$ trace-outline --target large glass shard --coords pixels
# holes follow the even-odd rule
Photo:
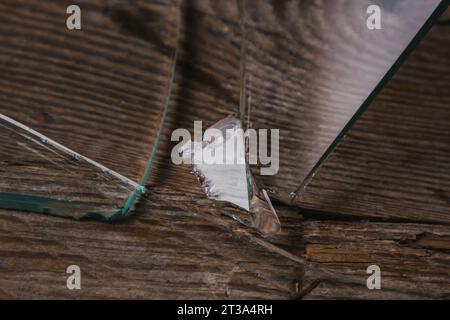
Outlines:
[[[295,200],[320,166],[381,88],[391,74],[446,7],[446,1],[432,0],[337,0],[331,1],[243,1],[244,26],[242,35],[245,41],[245,68],[244,72],[246,93],[243,99],[241,111],[247,127],[280,129],[279,174],[257,177],[272,196],[290,204]],[[378,17],[380,30],[376,26]]]
[[[122,207],[133,193],[136,198],[142,190],[139,184],[81,155],[74,152],[4,115],[0,115],[0,133],[2,137],[0,171],[0,203],[3,208],[26,210],[80,218],[86,215],[108,219],[117,217]]]
[[[20,1],[4,0],[0,5],[0,208],[34,211],[77,218],[88,216],[104,219],[122,218],[132,208],[144,190],[144,184],[149,176],[167,110],[174,74],[179,28],[179,7],[177,2],[167,0],[155,2],[77,1],[81,14],[81,29],[69,30],[66,25],[67,4],[60,1]]]

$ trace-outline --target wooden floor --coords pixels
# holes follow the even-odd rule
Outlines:
[[[187,167],[172,165],[169,160],[172,143],[162,141],[154,171],[149,183],[149,193],[143,198],[130,218],[120,222],[76,221],[31,213],[0,210],[0,298],[134,298],[141,299],[170,298],[241,299],[245,298],[304,299],[350,298],[375,299],[415,298],[450,299],[450,64],[450,10],[432,29],[373,103],[313,180],[295,206],[275,205],[282,224],[282,234],[272,238],[264,238],[222,214],[214,202],[205,198],[196,179]],[[238,94],[238,75],[212,67],[221,59],[221,54],[208,52],[208,48],[224,49],[238,71],[239,46],[208,38],[209,34],[224,34],[228,20],[224,17],[216,27],[207,30],[187,29],[183,32],[175,88],[164,136],[168,137],[173,128],[190,126],[199,117],[211,123],[235,111]],[[81,266],[83,289],[70,291],[66,286],[66,268],[73,264]],[[382,273],[382,290],[367,290],[367,266],[379,265]],[[215,18],[210,9],[200,0],[191,12],[206,20]],[[124,34],[139,40],[143,33],[140,26],[123,22]],[[137,17],[126,7],[116,12],[116,18]],[[205,106],[216,105],[216,112],[205,112]],[[230,85],[222,82],[230,78]]]

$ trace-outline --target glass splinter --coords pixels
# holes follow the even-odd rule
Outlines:
[[[228,116],[207,129],[204,136],[212,138],[206,141],[187,141],[180,149],[184,162],[192,164],[193,171],[199,180],[205,193],[209,199],[228,202],[248,211],[250,215],[250,225],[265,235],[272,235],[280,232],[280,222],[267,194],[266,190],[258,188],[251,173],[246,159],[245,140],[240,120],[232,116]]]

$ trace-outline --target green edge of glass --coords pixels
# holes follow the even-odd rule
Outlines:
[[[137,203],[140,198],[146,191],[145,184],[150,176],[164,129],[171,98],[174,83],[177,61],[178,47],[180,39],[180,27],[181,29],[180,13],[178,9],[178,16],[177,37],[175,46],[172,56],[172,63],[169,78],[166,99],[162,111],[160,123],[154,145],[147,165],[144,174],[141,179],[137,188],[133,191],[124,204],[118,211],[107,217],[95,211],[87,211],[80,219],[93,219],[101,221],[115,221],[120,220],[126,217]],[[79,219],[64,214],[64,210],[70,207],[72,209],[78,206],[81,208],[86,207],[82,202],[74,201],[61,200],[39,196],[0,192],[0,201],[3,209],[40,213],[52,216],[62,216],[66,218]]]
[[[177,49],[175,49],[173,55],[170,79],[169,80],[167,97],[162,112],[160,124],[155,142],[144,174],[139,183],[139,185],[131,194],[120,210],[107,217],[94,211],[88,211],[81,218],[91,218],[102,221],[113,221],[120,220],[126,217],[130,211],[140,198],[146,192],[145,185],[150,176],[156,155],[164,128],[171,97],[175,74],[177,55]],[[15,210],[33,212],[56,216],[63,216],[71,219],[70,215],[64,215],[64,211],[69,205],[72,209],[78,206],[81,208],[85,207],[83,203],[75,201],[60,200],[44,197],[10,193],[0,193],[0,201],[3,209]],[[54,212],[56,208],[59,212]]]
[[[336,137],[297,189],[291,193],[290,205],[300,198],[303,191],[326,160],[336,148],[341,141],[352,127],[391,79],[411,53],[425,36],[438,19],[446,10],[449,6],[450,0],[443,0],[437,7],[419,30],[411,41],[374,89]],[[281,198],[277,200],[284,202]]]
[[[126,216],[130,209],[134,206],[141,195],[145,193],[145,185],[151,173],[158,148],[160,143],[164,128],[171,99],[176,69],[177,55],[177,47],[176,47],[174,53],[173,53],[171,73],[168,88],[167,96],[164,107],[163,106],[162,116],[155,143],[153,147],[149,162],[147,166],[144,174],[140,182],[140,187],[134,190],[134,191],[119,212],[118,212],[109,219],[120,219]],[[178,46],[179,39],[177,39],[177,46]],[[179,30],[178,33],[179,36]]]

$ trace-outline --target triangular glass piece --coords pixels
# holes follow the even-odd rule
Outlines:
[[[231,203],[247,211],[251,215],[245,215],[234,218],[258,230],[265,235],[272,235],[280,232],[280,222],[265,190],[258,187],[250,171],[246,155],[245,133],[242,129],[241,121],[233,116],[229,116],[206,129],[202,139],[197,141],[189,141],[180,147],[179,151],[185,164],[191,164],[194,172],[199,180],[205,193],[209,199]]]
[[[145,183],[150,173],[168,106],[174,73],[179,30],[179,8],[176,2],[127,3],[97,2],[80,4],[81,16],[81,29],[68,30],[65,20],[67,5],[62,2],[24,1],[19,5],[14,1],[1,1],[0,6],[0,194],[0,208],[34,211],[76,218],[88,216],[107,220],[125,217],[144,191]]]
[[[296,199],[321,165],[401,63],[447,6],[447,1],[431,0],[393,0],[279,1],[242,1],[244,52],[245,65],[244,72],[246,92],[241,110],[246,127],[280,129],[279,170],[277,174],[256,177],[274,197],[289,204]]]
[[[118,216],[131,194],[141,192],[140,185],[81,155],[74,152],[4,115],[0,115],[0,135],[2,139],[0,151],[2,160],[0,164],[0,205],[4,208],[53,214],[78,218],[85,216],[100,217],[108,219]]]

